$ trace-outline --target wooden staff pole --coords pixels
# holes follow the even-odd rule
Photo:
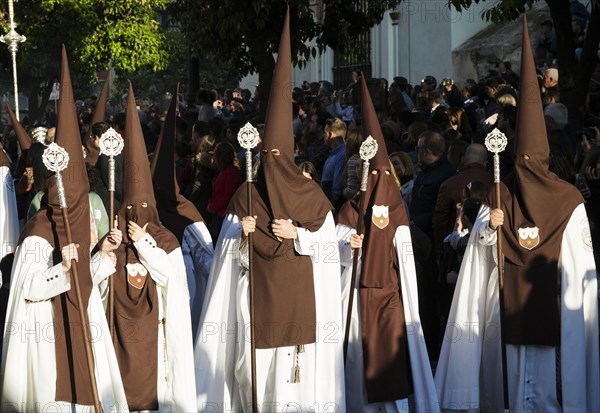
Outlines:
[[[251,364],[252,396],[252,412],[259,413],[258,403],[256,377],[256,351],[255,328],[254,272],[253,269],[253,233],[248,233],[248,251],[249,267],[248,271],[249,281],[249,298],[250,322]],[[241,147],[245,149],[246,161],[247,209],[248,216],[253,217],[252,198],[253,158],[252,149],[256,147],[259,141],[259,132],[248,122],[238,133],[238,141]]]
[[[101,153],[109,157],[108,161],[109,171],[108,181],[109,205],[108,211],[109,219],[109,226],[110,230],[114,229],[115,225],[114,196],[115,192],[115,156],[119,155],[122,151],[124,146],[124,141],[120,134],[110,127],[100,138],[100,149]],[[115,326],[114,285],[114,277],[110,277],[108,282],[109,284],[109,291],[107,307],[107,315],[111,337],[114,339],[115,335],[114,326]]]
[[[359,205],[357,227],[357,235],[361,235],[363,230],[364,210],[365,196],[369,173],[369,162],[375,155],[378,149],[376,141],[370,136],[362,143],[360,151],[360,156],[363,163],[362,176],[359,199]],[[354,293],[356,286],[356,277],[358,265],[359,249],[353,249],[353,261],[348,302],[346,321],[344,341],[343,347],[344,363],[346,363],[347,357],[352,311],[354,299]]]
[[[502,371],[504,412],[509,413],[508,383],[507,360],[505,334],[504,285],[503,261],[502,242],[502,236],[501,225],[496,228],[497,238],[497,262],[498,276],[499,298],[499,308],[500,324]],[[487,150],[493,153],[494,169],[495,197],[496,208],[501,209],[500,180],[500,164],[499,153],[505,149],[507,142],[506,136],[496,128],[486,136],[485,143]]]
[[[91,386],[95,411],[99,413],[102,412],[95,375],[95,365],[89,330],[89,323],[86,310],[84,307],[79,283],[77,267],[77,262],[73,259],[71,262],[71,278],[73,285],[75,291],[80,323],[82,334],[84,338],[86,358]],[[64,187],[60,171],[55,171],[62,215],[65,227],[67,242],[69,244],[73,243],[68,214],[68,209],[64,192]],[[84,252],[89,254],[89,251]]]
[[[113,156],[109,156],[109,209],[108,213],[109,217],[109,230],[113,230],[115,226],[114,211],[114,196],[115,190],[114,186],[115,176],[115,161]],[[115,322],[114,309],[114,277],[109,277],[109,282],[108,311],[108,318],[111,337],[114,339],[115,336],[114,331]]]

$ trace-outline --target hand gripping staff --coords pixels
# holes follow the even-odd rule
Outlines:
[[[68,167],[69,156],[66,150],[55,143],[51,143],[45,150],[42,159],[44,164],[49,171],[55,172],[59,201],[65,228],[67,243],[72,244],[72,238],[68,215],[68,209],[61,171]],[[94,361],[90,338],[89,323],[86,311],[84,308],[80,288],[76,261],[72,260],[70,270],[72,274],[72,280],[75,291],[81,329],[84,339],[85,347],[85,351],[93,397],[95,412],[102,412],[97,386],[94,369]],[[84,252],[89,254],[89,251]]]
[[[378,144],[370,134],[361,145],[359,152],[359,156],[363,162],[362,171],[362,177],[360,189],[357,228],[357,234],[360,235],[363,229],[365,194],[367,187],[369,172],[369,161],[376,155],[378,148]],[[350,326],[354,297],[354,292],[356,284],[356,276],[359,252],[356,248],[353,252],[353,262],[351,278],[351,284],[350,288],[347,312],[345,333],[343,350],[344,352],[344,363],[346,363],[346,359],[349,341]]]
[[[504,409],[505,413],[509,413],[508,383],[507,374],[507,363],[505,335],[504,290],[503,256],[502,251],[502,237],[501,226],[497,227],[497,256],[499,295],[500,328],[501,340],[502,362],[503,389]],[[485,137],[485,145],[488,151],[493,153],[496,208],[501,208],[500,183],[500,164],[499,153],[505,150],[507,143],[507,137],[499,129],[495,128]]]
[[[124,141],[120,134],[110,127],[100,138],[99,147],[100,145],[100,153],[109,157],[108,163],[109,167],[109,183],[108,187],[109,195],[109,209],[108,213],[110,230],[114,229],[114,204],[115,182],[115,161],[114,157],[120,154],[124,147]],[[110,276],[109,283],[108,312],[107,318],[108,318],[111,336],[114,337],[114,278]]]
[[[252,382],[252,411],[255,413],[259,412],[258,406],[256,380],[256,353],[254,313],[254,284],[253,261],[253,234],[249,232],[248,237],[249,278],[249,293],[250,315],[251,368]],[[238,133],[238,141],[241,147],[245,149],[246,159],[246,174],[247,196],[247,211],[248,216],[253,216],[252,201],[253,155],[251,150],[259,144],[259,134],[257,129],[248,122],[242,127]]]

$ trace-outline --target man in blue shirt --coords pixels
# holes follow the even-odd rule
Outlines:
[[[345,139],[347,128],[345,123],[339,118],[328,119],[324,130],[325,132],[324,136],[325,142],[330,149],[328,157],[324,164],[322,180],[323,190],[331,202],[336,208],[344,201],[343,192],[344,185],[343,178],[343,174],[345,166]]]

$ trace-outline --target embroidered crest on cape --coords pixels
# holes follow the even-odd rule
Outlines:
[[[531,250],[539,245],[540,240],[539,233],[539,227],[526,227],[518,229],[519,239],[519,243],[524,249]]]
[[[133,287],[137,289],[142,289],[145,284],[147,278],[148,272],[146,268],[142,264],[138,263],[130,263],[126,265],[127,273],[127,280],[129,284]]]
[[[374,225],[378,227],[379,229],[383,229],[388,226],[389,222],[389,207],[387,206],[373,205],[372,221]]]
[[[593,252],[593,248],[590,228],[589,227],[589,222],[587,218],[580,222],[580,225],[582,229],[581,233],[582,237],[582,240],[584,248],[588,251]]]

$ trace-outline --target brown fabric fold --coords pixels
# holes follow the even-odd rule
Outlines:
[[[268,203],[268,196],[263,182],[252,184],[253,214],[257,216],[257,226],[253,238],[255,319],[256,348],[263,349],[314,343],[316,339],[316,311],[312,262],[310,257],[298,255],[295,250],[293,240],[285,239],[281,242],[271,233],[270,224],[273,218]],[[229,207],[230,211],[240,218],[247,215],[247,184],[243,184],[235,194]],[[321,222],[301,222],[293,221],[295,225],[314,231],[320,228]]]

